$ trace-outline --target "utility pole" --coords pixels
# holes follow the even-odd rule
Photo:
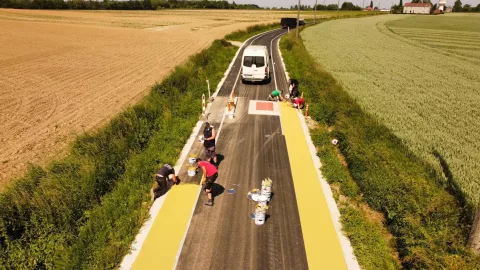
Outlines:
[[[316,18],[317,4],[317,0],[315,0],[314,15],[314,26],[316,23]]]
[[[296,32],[296,39],[300,38],[299,37],[299,22],[300,6],[301,2],[302,1],[298,0],[298,6],[297,17]]]
[[[340,0],[338,0],[337,8],[337,12],[338,12],[340,7],[339,6]]]

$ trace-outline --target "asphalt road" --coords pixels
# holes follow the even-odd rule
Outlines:
[[[285,140],[278,116],[258,115],[248,115],[248,105],[250,100],[264,100],[275,87],[275,80],[279,88],[286,90],[286,80],[277,47],[276,41],[285,30],[280,29],[262,35],[253,41],[253,45],[259,45],[274,46],[271,55],[275,63],[275,79],[272,71],[272,80],[267,84],[243,84],[238,76],[240,65],[241,51],[209,111],[208,121],[213,124],[218,132],[227,98],[235,85],[235,94],[239,99],[234,119],[225,118],[217,141],[217,152],[221,160],[218,177],[215,188],[215,203],[213,207],[205,206],[206,196],[202,193],[197,203],[177,265],[178,269],[308,269],[307,261],[293,183]],[[273,195],[267,213],[267,219],[264,225],[258,227],[250,217],[256,203],[247,199],[247,194],[252,188],[261,188],[261,181],[268,176],[273,180],[272,191]],[[200,181],[200,175],[189,177],[184,173],[179,175],[184,183]],[[202,144],[196,143],[191,151],[204,157]],[[237,193],[231,195],[226,192],[233,187]]]

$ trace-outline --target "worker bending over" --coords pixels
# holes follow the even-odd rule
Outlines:
[[[282,95],[283,95],[283,91],[275,89],[275,91],[274,89],[270,95],[269,94],[268,100],[271,101],[277,101],[282,100],[280,101],[285,101],[285,100]]]
[[[174,183],[178,184],[179,182],[175,174],[175,170],[172,165],[167,163],[168,164],[165,164],[159,169],[155,175],[155,181],[154,185],[150,191],[151,199],[152,202],[157,198],[165,194]]]
[[[218,176],[218,171],[216,167],[209,162],[207,161],[202,161],[201,159],[197,159],[196,162],[198,166],[198,167],[202,169],[203,173],[201,184],[204,185],[204,190],[206,194],[208,200],[209,201],[204,204],[209,206],[213,206],[213,197],[212,192],[214,184]]]

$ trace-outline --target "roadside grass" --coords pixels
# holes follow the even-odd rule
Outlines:
[[[358,104],[349,96],[332,76],[317,64],[305,49],[302,40],[295,40],[293,33],[283,37],[280,43],[287,70],[291,77],[299,80],[300,90],[304,92],[311,118],[319,123],[320,127],[312,132],[312,138],[322,161],[322,172],[331,186],[338,186],[339,192],[336,197],[342,216],[343,229],[351,241],[355,254],[364,269],[395,269],[399,268],[396,258],[398,253],[402,267],[409,269],[480,269],[480,258],[472,254],[466,246],[471,219],[466,209],[447,191],[447,187],[435,170],[411,153],[402,142],[372,116],[364,112]],[[367,203],[375,211],[382,213],[384,221],[379,223],[355,206]],[[387,241],[381,225],[385,226],[393,236],[393,241]],[[339,140],[339,147],[333,147],[330,142],[335,138]],[[343,195],[349,200],[340,200]]]
[[[46,168],[32,166],[24,177],[16,181],[0,195],[0,266],[11,269],[111,269],[117,267],[128,250],[136,234],[148,215],[149,201],[148,192],[153,180],[152,175],[160,165],[167,162],[174,163],[200,115],[201,97],[206,88],[204,78],[208,77],[213,87],[218,84],[235,53],[237,48],[224,40],[216,40],[209,48],[190,58],[187,63],[178,67],[163,82],[153,86],[150,94],[136,105],[125,110],[102,129],[79,136],[73,144],[71,152],[67,158],[53,162]]]

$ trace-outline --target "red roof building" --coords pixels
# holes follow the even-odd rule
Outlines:
[[[405,2],[404,7],[431,7],[431,3],[406,3]]]
[[[431,3],[406,3],[404,4],[403,13],[410,14],[429,14],[432,6]]]

